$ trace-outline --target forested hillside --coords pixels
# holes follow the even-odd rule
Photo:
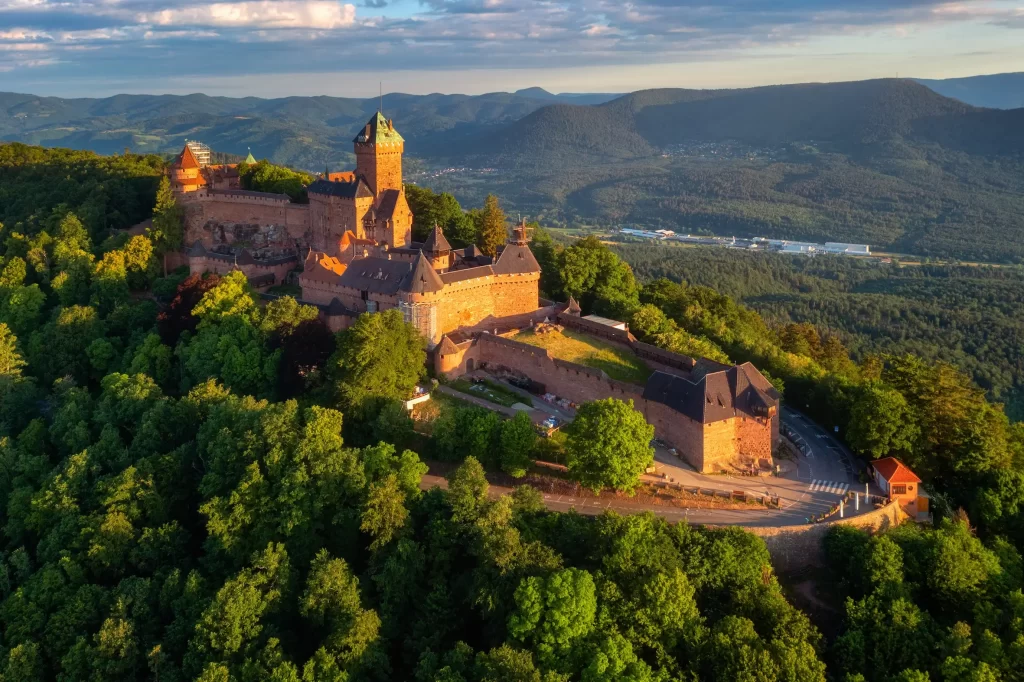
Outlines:
[[[0,680],[4,682],[187,680],[206,682],[415,680],[419,682],[659,682],[672,680],[822,682],[904,682],[1014,679],[1019,669],[1024,507],[1024,425],[1011,423],[964,374],[947,364],[898,353],[852,361],[839,337],[811,325],[771,326],[757,313],[714,289],[660,279],[640,283],[629,266],[595,237],[560,246],[538,229],[531,247],[542,267],[542,288],[555,299],[576,296],[586,311],[627,319],[636,336],[662,348],[734,362],[753,361],[789,399],[838,433],[864,459],[897,455],[922,476],[931,493],[937,528],[900,527],[876,537],[834,532],[826,545],[837,583],[822,582],[831,640],[787,600],[762,540],[735,528],[710,529],[667,523],[650,515],[548,513],[539,490],[525,484],[502,498],[489,496],[487,475],[522,478],[533,458],[552,458],[560,444],[478,408],[449,408],[426,429],[413,423],[400,402],[425,378],[426,343],[396,309],[366,316],[334,335],[313,308],[286,296],[261,301],[238,271],[222,277],[161,273],[160,255],[175,246],[176,206],[165,180],[139,203],[154,206],[153,227],[144,235],[107,237],[102,224],[87,226],[70,210],[53,223],[37,223],[24,203],[7,215],[26,232],[3,229],[0,259]],[[501,216],[496,201],[467,216],[450,196],[413,193],[419,206],[470,234]],[[85,158],[79,179],[101,193],[122,161]],[[420,488],[429,462],[447,473],[448,490]],[[572,477],[577,439],[587,437],[570,428],[565,449]],[[36,151],[39,164],[56,163],[68,153]]]
[[[914,79],[944,96],[957,99],[974,106],[1007,109],[1014,109],[1024,107],[1024,73],[1019,72],[944,79]]]
[[[219,151],[245,156],[248,147],[259,158],[308,170],[322,170],[325,164],[336,166],[353,164],[351,139],[380,104],[379,98],[293,97],[276,99],[219,97],[203,95],[122,95],[99,99],[69,99],[0,92],[0,139],[97,151],[104,154],[121,153],[126,147],[138,152],[178,152],[186,139],[199,139]],[[396,119],[413,153],[417,153],[417,142],[434,136],[461,135],[463,127],[476,130],[515,120],[555,101],[596,102],[607,97],[585,99],[527,92],[520,94],[498,93],[476,96],[435,94],[422,96],[390,93],[383,98],[387,115]]]
[[[942,96],[913,81],[889,79],[848,83],[795,85],[719,91],[659,90],[637,92],[596,107],[562,106],[543,108],[506,128],[436,152],[451,163],[496,164],[509,170],[497,176],[490,187],[519,210],[564,224],[633,225],[695,233],[860,242],[901,252],[978,260],[1021,262],[1024,252],[1017,238],[1024,209],[1024,109],[1008,111],[979,109]],[[471,174],[430,180],[435,189],[451,192],[465,202],[478,202],[479,185]]]
[[[877,353],[912,353],[926,359],[950,362],[967,372],[994,398],[1008,403],[1015,417],[1024,417],[1020,391],[1024,384],[1024,272],[1018,267],[999,268],[951,265],[884,265],[843,257],[798,257],[707,248],[675,248],[667,245],[627,244],[615,248],[643,280],[664,277],[713,288],[741,300],[776,324],[809,323],[837,334],[858,360]]]

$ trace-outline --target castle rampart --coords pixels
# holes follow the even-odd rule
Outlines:
[[[699,471],[716,472],[729,466],[740,465],[746,466],[761,459],[771,460],[775,417],[760,418],[737,412],[734,416],[706,423],[692,419],[662,402],[645,398],[645,387],[612,379],[603,371],[556,358],[544,349],[484,332],[462,343],[444,342],[434,351],[435,370],[450,377],[456,377],[479,368],[511,372],[525,377],[543,386],[546,391],[578,403],[588,402],[611,397],[621,400],[632,400],[635,407],[655,429],[656,436],[674,446],[686,460]]]

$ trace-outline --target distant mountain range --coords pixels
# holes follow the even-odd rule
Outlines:
[[[941,95],[912,80],[883,79],[843,83],[788,85],[731,90],[701,90],[667,89],[635,92],[597,106],[557,104],[541,108],[498,130],[481,131],[456,145],[445,145],[442,140],[426,140],[424,151],[427,157],[476,158],[497,166],[548,165],[554,163],[573,165],[647,158],[672,145],[732,141],[759,146],[776,146],[799,142],[828,144],[830,149],[854,153],[868,145],[898,140],[915,144],[933,144],[974,154],[1013,154],[1024,150],[1024,109],[1008,110],[981,109]]]
[[[395,118],[411,156],[438,162],[473,160],[491,165],[633,159],[653,155],[665,146],[696,140],[735,139],[763,145],[810,139],[862,143],[895,134],[985,151],[1002,143],[997,137],[1018,117],[974,108],[981,100],[1006,107],[1024,98],[1023,73],[925,82],[930,90],[909,80],[775,86],[737,90],[649,90],[626,94],[553,94],[541,88],[474,96],[388,94],[384,99],[385,114]],[[104,98],[67,99],[0,92],[0,139],[113,153],[124,150],[167,153],[179,150],[185,139],[200,139],[218,151],[242,155],[251,148],[255,156],[310,170],[352,164],[350,137],[379,105],[378,98],[292,97],[275,99],[217,97],[205,95],[121,95]]]
[[[907,78],[717,90],[659,89],[624,94],[553,94],[538,88],[479,96],[387,94],[382,105],[406,140],[410,179],[453,194],[465,205],[480,206],[487,192],[496,192],[508,208],[555,223],[655,226],[693,232],[855,242],[926,255],[1024,263],[1024,110],[979,107],[980,98],[1010,93],[1022,73],[924,84]],[[65,99],[0,92],[0,139],[117,153],[128,147],[137,152],[176,153],[186,139],[200,139],[222,154],[246,154],[308,170],[352,167],[352,137],[380,104],[377,98],[292,97],[279,99],[126,95],[97,99]]]
[[[127,147],[138,152],[176,152],[186,139],[199,139],[219,151],[244,155],[249,147],[257,157],[309,169],[351,162],[351,137],[380,104],[378,98],[294,97],[276,99],[215,97],[204,95],[121,95],[97,99],[87,98],[69,99],[0,92],[0,140],[15,140],[36,144],[94,150],[100,153],[118,153]],[[442,133],[460,135],[467,129],[477,130],[511,123],[540,108],[556,103],[599,104],[619,96],[611,94],[552,94],[538,87],[513,93],[495,93],[476,96],[434,94],[422,96],[389,93],[383,100],[386,115],[396,118],[402,133],[411,142]]]
[[[915,79],[942,95],[953,98],[978,107],[1009,109],[1024,107],[1024,72],[935,80]]]

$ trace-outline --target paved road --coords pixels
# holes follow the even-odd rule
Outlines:
[[[784,428],[801,450],[795,462],[783,464],[787,470],[781,476],[759,477],[701,474],[662,447],[655,448],[656,470],[669,481],[683,485],[728,491],[742,490],[756,496],[768,494],[780,497],[780,509],[753,507],[749,509],[694,509],[657,505],[646,505],[623,500],[584,498],[553,494],[544,494],[545,506],[554,511],[567,511],[574,508],[580,513],[598,514],[610,508],[623,514],[649,511],[673,521],[683,520],[693,523],[750,526],[778,526],[803,524],[812,516],[826,512],[850,491],[863,492],[865,487],[858,482],[857,459],[831,434],[797,411],[787,406],[782,409],[781,417]],[[442,477],[428,475],[423,478],[423,488],[448,485]],[[567,418],[567,414],[534,398],[534,404],[545,412]],[[469,396],[458,396],[493,410],[497,406]],[[491,496],[510,493],[512,489],[491,485]],[[846,510],[846,517],[858,513],[851,503]],[[860,514],[871,508],[861,498]],[[881,494],[877,489],[871,489],[872,494]],[[506,384],[511,390],[522,391]]]

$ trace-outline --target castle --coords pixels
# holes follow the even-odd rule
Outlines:
[[[484,256],[474,245],[454,250],[438,225],[422,244],[411,240],[413,216],[405,197],[402,173],[403,139],[391,121],[376,113],[353,140],[357,164],[354,172],[326,173],[306,187],[309,204],[294,203],[285,195],[248,191],[230,185],[228,168],[203,166],[187,144],[170,168],[172,183],[186,209],[187,257],[192,272],[242,271],[257,290],[283,283],[302,264],[297,280],[302,302],[317,306],[329,327],[336,331],[351,325],[360,315],[397,308],[427,341],[435,373],[452,378],[479,371],[526,382],[577,403],[612,396],[631,400],[655,428],[656,436],[674,446],[698,471],[717,471],[732,464],[745,467],[771,461],[773,445],[778,441],[779,395],[752,365],[725,366],[672,353],[638,342],[624,325],[613,327],[582,317],[576,303],[556,304],[539,297],[540,266],[531,251],[525,223],[517,227],[495,257]],[[547,351],[509,338],[507,333],[553,321],[637,354],[654,371],[643,385],[612,380],[603,371],[555,358]]]

